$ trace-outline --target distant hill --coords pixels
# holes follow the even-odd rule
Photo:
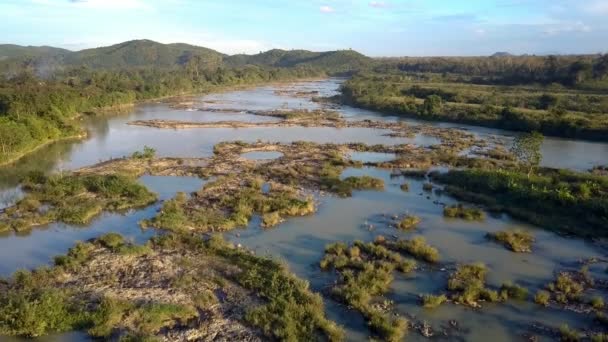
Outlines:
[[[225,58],[225,63],[230,66],[253,65],[281,67],[310,66],[343,71],[358,69],[370,63],[372,59],[355,51],[349,50],[344,50],[324,52],[313,52],[305,50],[285,50],[276,49],[254,55],[238,55],[230,56]]]
[[[248,65],[275,67],[288,67],[307,66],[321,68],[334,72],[347,72],[360,69],[374,60],[353,50],[344,50],[324,52],[315,52],[304,50],[284,50],[276,49],[252,55],[237,55],[229,56],[208,48],[180,43],[170,44],[164,44],[148,40],[133,40],[114,45],[78,51],[72,51],[50,47],[26,47],[15,45],[0,45],[0,71],[10,68],[14,70],[25,63],[36,68],[42,64],[46,69],[53,68],[62,68],[68,66],[84,66],[94,69],[121,69],[133,67],[155,67],[164,68],[185,65],[195,58],[198,65],[238,67]]]
[[[493,57],[510,57],[514,56],[514,55],[508,52],[497,52],[490,56]]]
[[[10,44],[0,44],[0,60],[4,59],[15,58],[33,58],[45,56],[49,56],[52,57],[62,55],[71,52],[68,50],[46,46],[35,47],[37,46],[22,46]]]
[[[139,67],[169,67],[186,64],[193,56],[201,56],[205,58],[221,61],[225,55],[207,48],[178,43],[174,44],[163,44],[148,40],[134,40],[110,46],[84,50],[64,55],[63,64],[68,65],[82,65],[94,68],[116,68]]]

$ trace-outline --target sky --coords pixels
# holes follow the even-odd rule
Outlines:
[[[487,55],[502,51],[518,54],[563,54],[608,52],[608,0],[317,0],[0,0],[0,42],[23,45],[48,45],[75,50],[108,45],[134,39],[149,39],[165,43],[182,42],[212,48],[224,53],[256,53],[274,48],[322,51],[351,48],[370,56],[452,56]]]

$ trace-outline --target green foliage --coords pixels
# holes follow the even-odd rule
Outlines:
[[[442,304],[447,301],[447,298],[445,294],[437,295],[426,294],[422,296],[422,304],[424,308],[429,309],[433,309],[438,307]]]
[[[452,293],[452,299],[456,302],[475,307],[478,306],[478,301],[483,300],[491,302],[496,302],[505,300],[506,292],[502,295],[495,291],[485,287],[485,280],[487,269],[484,264],[479,263],[464,265],[459,266],[455,272],[451,274],[448,280],[448,288]]]
[[[437,263],[439,260],[439,253],[437,249],[427,244],[425,238],[421,236],[417,236],[409,240],[399,240],[393,244],[397,250],[405,252],[415,257],[415,258],[423,260],[430,263]],[[391,243],[387,243],[388,245],[392,245]]]
[[[516,284],[510,283],[506,283],[502,285],[500,290],[501,294],[504,294],[503,297],[511,299],[520,300],[526,300],[528,296],[528,289],[525,288]]]
[[[372,304],[372,298],[382,295],[388,291],[393,280],[393,271],[398,270],[405,273],[413,270],[416,264],[411,260],[405,259],[399,254],[390,249],[397,249],[394,244],[387,244],[384,239],[378,238],[374,243],[366,243],[356,240],[351,247],[343,243],[339,242],[326,246],[325,255],[320,264],[321,268],[325,270],[334,269],[338,271],[340,276],[338,284],[332,289],[332,294],[339,300],[351,306],[363,314],[373,332],[384,340],[397,341],[402,339],[408,328],[407,320],[375,308]]]
[[[591,92],[574,89],[555,89],[534,84],[496,86],[475,84],[482,77],[473,77],[469,74],[462,75],[425,73],[418,70],[404,73],[401,67],[394,70],[390,68],[378,67],[375,74],[360,73],[343,84],[342,89],[342,101],[352,105],[379,111],[429,120],[456,122],[527,132],[538,131],[546,135],[581,138],[606,141],[608,122],[604,114],[608,113],[608,103],[600,92],[608,88],[608,82],[597,79],[592,83],[587,83],[587,87],[600,87],[599,91]],[[485,76],[490,84],[499,78]],[[473,72],[481,66],[472,66],[466,72]],[[483,61],[484,65],[491,65],[493,60]]]
[[[511,151],[524,166],[525,166],[528,171],[528,178],[533,171],[533,170],[539,166],[542,159],[541,147],[544,140],[543,135],[537,132],[528,133],[519,135],[515,139]]]
[[[119,50],[111,47],[74,52],[57,60],[77,67],[56,68],[53,78],[42,81],[33,75],[33,71],[22,67],[22,63],[16,62],[17,76],[7,79],[0,79],[0,164],[14,160],[42,145],[58,139],[82,137],[84,133],[77,118],[84,113],[90,114],[144,100],[195,92],[202,92],[239,85],[324,75],[323,71],[310,66],[277,69],[251,66],[230,68],[221,68],[222,56],[207,49],[179,44],[164,45],[147,41],[136,41],[118,44]],[[112,66],[112,70],[93,70]],[[83,64],[94,68],[82,68]]]
[[[482,220],[486,217],[483,211],[477,208],[471,208],[465,207],[461,204],[445,207],[443,213],[445,217],[452,218],[458,218],[470,221],[477,221]]]
[[[422,220],[418,217],[413,215],[407,215],[398,223],[397,227],[400,229],[405,230],[411,230],[415,228],[421,221]]]
[[[533,235],[530,232],[517,229],[516,230],[502,231],[487,234],[488,238],[494,240],[503,244],[508,248],[515,252],[521,253],[524,252],[531,252],[531,247],[535,240]]]
[[[46,288],[44,289],[21,289],[17,291],[12,291],[8,293],[0,293],[0,335],[14,335],[30,337],[42,336],[51,333],[68,331],[77,329],[88,322],[85,314],[71,304],[69,294],[64,291],[56,289]]]
[[[581,236],[592,237],[604,237],[608,232],[604,229],[608,224],[608,181],[606,177],[592,175],[563,170],[542,170],[540,174],[528,178],[526,174],[517,171],[469,169],[470,170],[453,170],[445,174],[437,175],[433,179],[448,185],[446,191],[464,200],[484,204],[494,210],[505,211],[513,216],[552,230],[563,231]]]
[[[156,195],[152,193],[134,179],[119,175],[53,175],[48,177],[41,175],[29,175],[23,181],[23,187],[27,192],[27,196],[14,206],[6,209],[0,216],[0,221],[5,223],[15,230],[21,230],[28,229],[32,226],[57,221],[72,224],[83,224],[88,222],[103,210],[118,211],[136,207],[146,206],[156,200]],[[42,204],[49,207],[42,210]]]
[[[577,330],[570,328],[567,324],[563,324],[565,325],[560,326],[559,330],[560,334],[560,340],[566,342],[575,342],[580,341],[580,334]]]
[[[548,306],[550,301],[551,296],[550,292],[543,290],[539,290],[536,294],[534,298],[535,303],[540,304],[538,305]]]
[[[594,309],[598,310],[602,310],[604,308],[605,304],[604,299],[600,296],[596,296],[591,299],[590,303]]]
[[[137,151],[132,154],[131,158],[136,159],[152,159],[156,155],[156,151],[155,149],[148,146],[144,146],[143,151]]]

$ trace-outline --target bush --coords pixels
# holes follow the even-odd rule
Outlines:
[[[425,238],[421,236],[417,236],[410,240],[399,240],[396,245],[398,249],[404,251],[413,256],[419,259],[421,259],[430,263],[435,263],[439,261],[439,253],[437,249],[427,244]]]
[[[443,212],[445,217],[452,218],[458,218],[471,221],[476,220],[482,220],[486,217],[483,211],[477,208],[466,208],[461,204],[457,204],[459,205],[445,207]]]
[[[131,158],[136,159],[150,159],[154,158],[156,154],[156,150],[150,147],[146,146],[144,146],[143,151],[137,151],[132,154]]]
[[[0,292],[0,335],[13,335],[29,337],[36,337],[54,333],[75,330],[87,324],[88,320],[87,315],[74,305],[71,301],[71,296],[67,292],[57,289],[43,288],[27,289]]]
[[[531,246],[535,240],[533,235],[529,232],[517,229],[516,230],[506,231],[501,231],[494,233],[488,233],[488,238],[503,244],[508,248],[515,252],[531,252]]]
[[[418,217],[413,215],[407,215],[397,224],[398,228],[404,230],[411,230],[415,228],[421,221],[422,220]]]
[[[528,289],[527,289],[516,284],[510,283],[506,283],[501,286],[501,293],[505,293],[503,297],[508,298],[519,300],[526,300],[528,296]]]
[[[548,306],[550,301],[551,295],[548,291],[543,290],[539,290],[536,294],[534,298],[535,303],[540,304],[538,305]]]
[[[422,303],[423,307],[429,309],[433,309],[440,306],[442,304],[447,301],[447,297],[444,295],[439,295],[435,296],[435,295],[426,294],[422,296]]]
[[[603,298],[599,296],[596,296],[591,299],[590,303],[594,309],[599,310],[603,309],[605,305]]]
[[[576,342],[580,340],[580,333],[574,329],[571,329],[566,323],[559,328],[560,333],[561,341],[568,342]]]

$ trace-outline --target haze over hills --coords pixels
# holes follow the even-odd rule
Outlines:
[[[34,64],[53,65],[57,67],[76,66],[84,66],[95,69],[116,69],[134,67],[173,67],[187,64],[194,59],[199,63],[210,66],[238,66],[253,65],[275,67],[285,67],[306,66],[333,69],[348,70],[359,68],[373,59],[351,50],[346,50],[323,52],[315,52],[303,50],[272,50],[253,55],[239,55],[229,56],[208,48],[180,43],[164,44],[148,40],[133,40],[110,46],[76,51],[46,47],[38,47],[10,45],[0,45],[0,59],[4,63],[0,67],[5,69],[13,65]]]

